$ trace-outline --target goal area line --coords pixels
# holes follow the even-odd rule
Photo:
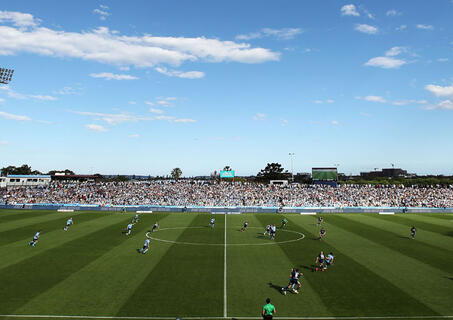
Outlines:
[[[0,318],[12,318],[43,319],[47,318],[52,319],[96,319],[141,320],[173,320],[177,318],[177,316],[168,317],[138,316],[100,316],[78,315],[50,315],[8,314],[0,314]],[[435,319],[453,319],[453,315],[423,316],[403,316],[399,315],[397,316],[337,316],[339,317],[331,316],[323,316],[315,317],[317,316],[300,317],[290,316],[274,317],[274,319],[287,320],[340,320],[379,319]],[[230,316],[226,317],[192,316],[187,317],[179,317],[183,320],[185,319],[190,320],[211,320],[242,319],[247,320],[262,319],[262,317],[252,317]]]

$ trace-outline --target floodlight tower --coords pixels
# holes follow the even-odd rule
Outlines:
[[[294,177],[293,166],[293,158],[295,154],[296,153],[289,153],[289,154],[291,161],[291,171],[292,181],[294,181]]]
[[[12,78],[14,71],[13,69],[0,68],[0,83],[3,84],[8,84],[12,79]]]

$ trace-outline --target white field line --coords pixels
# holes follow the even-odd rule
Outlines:
[[[145,235],[148,239],[151,239],[157,241],[166,243],[187,245],[204,246],[255,246],[272,245],[281,244],[299,241],[305,238],[305,236],[303,233],[292,230],[285,229],[281,229],[280,231],[293,233],[298,235],[299,237],[295,239],[291,240],[270,242],[264,243],[238,243],[234,244],[222,243],[201,243],[185,242],[169,240],[161,239],[151,235],[156,233],[160,231],[168,230],[189,229],[203,229],[207,227],[171,227],[169,228],[161,228],[157,231],[153,232],[146,232]],[[248,229],[263,229],[258,227],[248,227]]]
[[[99,316],[77,315],[32,315],[8,314],[4,315],[0,314],[0,318],[22,318],[41,319],[45,318],[54,319],[61,319],[65,318],[70,319],[115,319],[122,320],[120,319],[129,320],[173,320],[177,317],[150,317],[142,316],[144,317],[135,316]],[[354,320],[367,319],[371,320],[376,319],[419,319],[453,319],[453,315],[426,316],[403,316],[399,315],[397,316],[343,316],[337,317],[333,316],[291,317],[274,317],[274,319],[287,320]],[[185,320],[202,320],[242,319],[247,320],[262,319],[262,317],[209,317],[203,316],[197,317],[191,316],[193,317],[181,317]]]
[[[223,315],[226,319],[227,315],[227,238],[226,240],[227,234],[227,216],[225,213],[225,217],[224,230],[225,230],[224,235],[224,306]]]

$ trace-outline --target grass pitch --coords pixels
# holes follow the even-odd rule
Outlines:
[[[208,227],[211,214],[165,213],[142,214],[129,237],[121,233],[135,214],[92,212],[58,213],[54,211],[24,211],[0,210],[0,317],[22,316],[89,316],[157,318],[198,317],[204,319],[254,317],[258,318],[265,299],[270,297],[277,310],[277,316],[285,318],[369,317],[384,319],[413,318],[432,319],[453,316],[453,215],[427,214],[400,214],[392,216],[380,216],[376,214],[352,214],[322,215],[327,234],[322,243],[316,239],[320,228],[316,225],[317,216],[285,215],[289,222],[285,230],[278,230],[275,241],[263,236],[265,226],[270,223],[280,225],[283,215],[266,214],[218,215],[214,230]],[[291,267],[297,267],[303,274],[301,293],[282,295],[279,289],[287,284]],[[336,255],[335,265],[324,272],[312,272],[312,265],[320,250]],[[150,250],[145,256],[137,252],[156,220],[162,229],[149,235],[153,238]],[[38,229],[43,231],[36,248],[27,244]],[[75,224],[67,231],[62,231],[66,221],[71,215]],[[417,229],[416,240],[410,239],[409,229],[413,224]],[[244,232],[239,231],[245,219],[249,221],[249,228]]]

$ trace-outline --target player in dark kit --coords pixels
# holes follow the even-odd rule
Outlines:
[[[326,230],[323,228],[320,230],[319,237],[318,239],[321,241],[322,239],[326,234]]]
[[[318,270],[324,271],[326,268],[325,263],[324,265],[325,257],[323,251],[321,251],[317,257],[315,263],[317,266],[315,267],[315,271],[320,271]]]
[[[301,284],[299,281],[299,277],[303,275],[303,274],[300,273],[298,269],[294,268],[292,268],[290,273],[290,277],[288,285],[286,287],[282,288],[281,289],[282,294],[286,295],[286,292],[292,290],[293,293],[298,294],[298,290],[300,289],[301,285]]]
[[[416,232],[416,228],[413,226],[412,225],[410,232],[411,230],[411,238],[414,239],[415,239]]]
[[[245,221],[241,230],[241,232],[245,231],[248,225],[248,221]]]
[[[323,221],[323,218],[322,217],[318,217],[318,224],[317,222],[318,227],[320,227]]]
[[[155,224],[154,224],[152,229],[151,232],[154,232],[158,230],[159,226],[158,222],[156,220]]]

